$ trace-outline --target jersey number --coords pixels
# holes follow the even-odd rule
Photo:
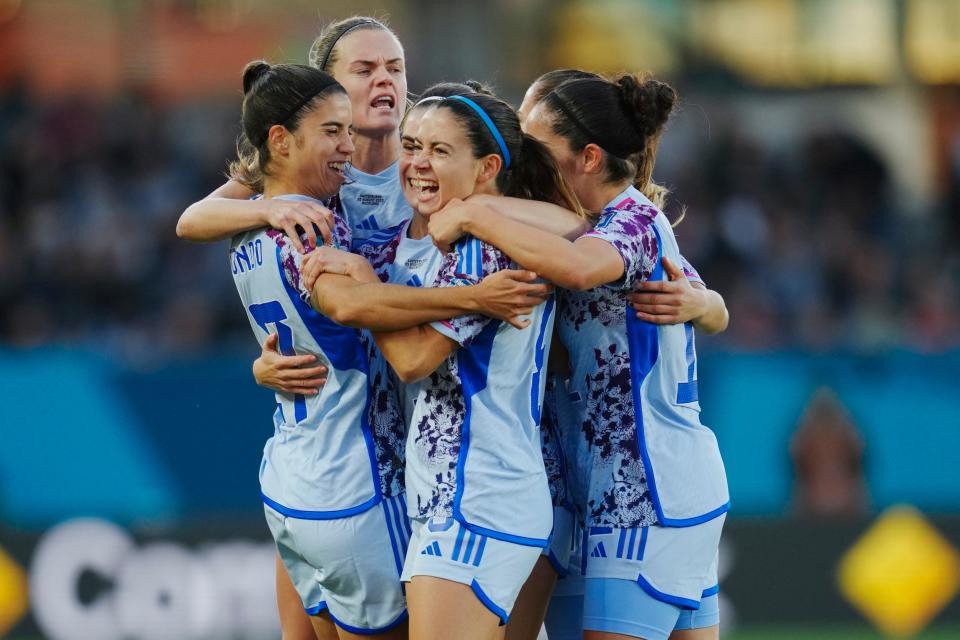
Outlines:
[[[249,310],[250,315],[264,331],[270,332],[268,325],[273,324],[277,333],[280,352],[284,355],[289,356],[296,355],[293,344],[293,334],[291,328],[283,322],[287,317],[283,308],[279,301],[274,300],[266,303],[250,305]],[[299,423],[307,417],[305,397],[299,393],[294,395],[295,421]]]

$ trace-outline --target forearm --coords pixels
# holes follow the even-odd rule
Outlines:
[[[473,286],[466,286],[435,288],[429,287],[422,288],[378,283],[361,283],[340,281],[334,286],[323,284],[322,278],[313,289],[314,306],[339,324],[379,331],[396,331],[479,311]]]
[[[464,223],[464,232],[497,247],[526,269],[536,272],[539,276],[561,287],[576,290],[585,290],[616,279],[618,275],[611,276],[607,263],[582,250],[568,239],[514,220],[495,211],[488,209],[477,214],[468,216]]]
[[[479,204],[515,221],[565,238],[572,241],[590,230],[591,226],[589,221],[573,212],[551,203],[518,198],[486,195],[478,195],[470,197],[467,202]]]
[[[435,370],[445,358],[455,351],[458,345],[448,338],[425,324],[398,331],[380,332],[373,332],[374,340],[384,357],[404,383],[415,382],[425,377]]]
[[[267,203],[263,200],[238,199],[232,195],[228,197],[226,193],[239,195],[239,190],[244,188],[239,186],[229,193],[222,187],[206,198],[189,206],[183,213],[178,221],[176,230],[178,237],[196,242],[211,242],[229,238],[238,233],[267,225]]]
[[[723,297],[715,291],[707,289],[703,291],[705,298],[705,303],[706,311],[699,317],[692,321],[697,331],[709,335],[717,334],[726,330],[729,320],[729,315]]]

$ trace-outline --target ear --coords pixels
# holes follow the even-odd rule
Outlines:
[[[269,127],[267,139],[272,155],[277,156],[285,156],[289,155],[289,148],[292,136],[288,130],[282,125],[277,124]]]
[[[596,143],[588,143],[581,152],[581,161],[583,162],[584,172],[588,174],[594,174],[602,172],[603,168],[603,160],[604,152]]]
[[[496,178],[501,168],[503,161],[500,155],[495,154],[491,154],[484,157],[481,161],[479,172],[477,176],[477,180],[478,184],[487,183],[492,183]]]

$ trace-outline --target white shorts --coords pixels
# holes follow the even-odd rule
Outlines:
[[[719,543],[725,514],[706,522],[689,527],[672,527],[654,526],[625,529],[606,527],[590,527],[581,552],[585,558],[585,578],[619,578],[637,582],[651,596],[661,601],[688,609],[697,609],[705,591],[709,593],[718,584],[717,565]]]
[[[287,517],[265,505],[266,519],[284,564],[308,614],[317,615],[325,609],[340,628],[353,633],[367,634],[385,631],[402,622],[407,616],[405,600],[399,578],[411,531],[402,496],[394,496],[357,515],[337,519],[313,520]]]
[[[569,572],[568,566],[574,551],[577,547],[574,515],[566,508],[559,506],[553,506],[553,526],[547,547],[542,550],[541,555],[547,556],[552,566],[560,578],[565,577]]]
[[[401,579],[406,582],[418,575],[438,577],[470,586],[480,601],[506,624],[520,590],[530,574],[541,552],[542,548],[507,542],[473,532],[452,518],[411,519],[413,530]]]

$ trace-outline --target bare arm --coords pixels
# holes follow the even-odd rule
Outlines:
[[[608,242],[595,238],[583,237],[573,241],[514,220],[482,205],[466,202],[446,207],[443,212],[430,216],[430,235],[435,239],[452,235],[445,229],[453,227],[497,247],[519,264],[562,287],[575,290],[586,290],[619,279],[624,274],[624,262],[617,250]]]
[[[360,282],[348,276],[327,273],[318,277],[314,285],[311,301],[314,307],[338,323],[372,329],[377,346],[403,382],[413,382],[428,375],[459,346],[455,342],[428,326],[428,322],[441,320],[476,311],[476,304],[467,287],[423,288],[383,284],[379,282]]]
[[[510,197],[481,194],[472,196],[466,201],[484,206],[515,221],[561,236],[569,240],[573,240],[590,230],[591,225],[588,220],[567,209],[551,203],[539,201]]]
[[[382,284],[370,265],[363,257],[327,247],[322,247],[305,256],[301,269],[305,287],[312,292],[313,306],[340,324],[384,331],[395,331],[471,313],[479,313],[503,320],[522,330],[530,321],[522,317],[532,312],[533,307],[543,302],[553,289],[548,285],[536,282],[537,275],[526,271],[504,270],[488,276],[479,284],[471,286],[436,288]]]
[[[460,347],[456,342],[427,325],[420,325],[405,330],[392,332],[373,332],[374,339],[386,359],[402,381],[406,383],[416,382],[430,374],[449,356]]]
[[[326,243],[331,243],[331,230],[334,224],[332,213],[324,207],[315,202],[274,199],[249,200],[254,193],[241,184],[230,180],[203,199],[189,206],[181,215],[176,228],[178,237],[197,242],[213,242],[229,238],[238,233],[266,226],[284,231],[299,252],[303,253],[304,247],[300,239],[301,233],[305,235],[309,245],[317,246],[317,233],[315,224]]]

